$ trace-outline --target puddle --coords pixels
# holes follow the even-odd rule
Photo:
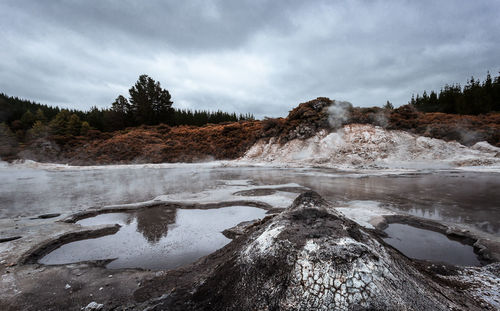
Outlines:
[[[384,238],[384,241],[400,251],[408,257],[416,259],[444,262],[449,264],[465,266],[481,266],[480,262],[474,252],[473,247],[448,238],[446,235],[433,231],[417,228],[409,225],[393,223],[388,226],[384,231],[388,234],[389,238]]]
[[[223,208],[203,210],[197,209],[181,209],[171,210],[159,208],[151,208],[130,213],[115,213],[103,214],[76,222],[82,226],[109,224],[118,224],[122,226],[116,234],[73,242],[63,245],[38,261],[43,264],[64,264],[85,261],[96,260],[115,259],[106,266],[111,269],[126,268],[140,268],[156,270],[171,269],[190,263],[221,248],[231,241],[220,232],[236,225],[241,222],[265,217],[266,210],[247,206],[233,206]]]

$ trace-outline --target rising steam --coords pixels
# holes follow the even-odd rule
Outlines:
[[[342,101],[334,100],[332,104],[328,108],[328,113],[329,115],[328,120],[331,127],[335,129],[340,128],[344,123],[348,121],[350,117],[350,112],[352,108],[352,104],[346,101]]]

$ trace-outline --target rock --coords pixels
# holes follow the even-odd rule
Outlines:
[[[84,311],[95,311],[102,310],[104,307],[104,305],[96,302],[90,302],[84,309]]]
[[[66,284],[65,287],[65,289],[69,289],[72,287],[68,284]]]
[[[185,268],[152,280],[136,291],[135,298],[144,303],[143,308],[150,307],[155,310],[337,310],[480,310],[473,298],[466,293],[450,288],[420,271],[410,260],[391,248],[369,231],[342,216],[317,194],[313,192],[306,192],[298,197],[290,208],[265,222],[251,228],[224,248]],[[165,295],[160,302],[155,297]]]

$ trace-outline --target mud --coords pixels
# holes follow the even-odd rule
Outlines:
[[[89,210],[75,213],[63,219],[62,222],[75,223],[81,220],[107,213],[111,213],[132,212],[142,208],[158,208],[174,210],[177,209],[201,209],[203,210],[220,208],[234,206],[245,206],[254,207],[270,211],[270,210],[274,210],[272,206],[264,202],[240,200],[238,201],[230,201],[215,203],[208,203],[204,204],[200,203],[193,203],[171,202],[167,204],[154,202],[137,205],[110,207],[105,207],[105,208]]]
[[[10,237],[4,237],[0,238],[0,243],[7,242],[19,239],[22,237],[20,236],[14,236]]]
[[[307,188],[299,187],[281,187],[277,188],[262,188],[239,191],[232,194],[234,195],[249,196],[265,196],[272,195],[279,191],[294,193],[301,193],[307,191]]]
[[[20,264],[32,264],[37,263],[40,258],[61,246],[62,245],[72,242],[82,240],[95,238],[116,233],[120,227],[119,225],[112,225],[99,229],[91,230],[84,230],[70,233],[62,235],[52,240],[46,242],[32,250],[27,254],[20,259]]]
[[[152,271],[137,269],[105,269],[106,261],[100,261],[52,266],[46,266],[35,263],[38,258],[55,247],[74,239],[85,238],[117,227],[106,225],[87,227],[75,224],[78,220],[120,209],[116,207],[68,215],[61,221],[42,219],[15,222],[7,232],[21,232],[24,238],[4,243],[0,264],[0,305],[7,310],[55,310],[84,308],[92,302],[103,305],[103,310],[256,310],[451,310],[496,310],[499,306],[500,269],[497,263],[483,267],[443,267],[412,260],[386,244],[377,233],[381,229],[367,229],[344,217],[329,203],[312,191],[299,196],[289,208],[259,220],[240,224],[231,229],[233,241],[224,247],[190,264],[168,271]],[[121,211],[152,208],[154,203],[122,207]],[[477,238],[474,244],[484,241],[473,233],[453,231],[467,238]],[[494,262],[497,254],[490,246],[496,245],[492,239],[486,249]],[[447,230],[452,233],[449,226],[444,225],[438,230]],[[180,205],[190,206],[194,204],[184,202]],[[402,219],[395,217],[384,222]],[[382,228],[384,221],[380,221],[378,226]],[[274,207],[267,204],[270,211]],[[178,206],[166,204],[171,208]]]
[[[317,310],[329,309],[344,310],[376,309],[381,310],[439,310],[460,309],[480,310],[479,304],[472,298],[436,282],[420,272],[410,260],[390,248],[384,247],[384,243],[354,223],[337,214],[326,202],[313,193],[305,193],[298,198],[290,209],[254,227],[221,250],[190,266],[154,279],[136,292],[135,297],[153,310]],[[199,275],[199,267],[206,273]],[[151,301],[154,296],[162,298]]]

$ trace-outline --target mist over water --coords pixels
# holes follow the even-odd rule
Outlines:
[[[197,165],[180,164],[167,167],[129,166],[116,166],[80,169],[45,169],[16,166],[0,166],[0,218],[10,218],[22,216],[35,216],[46,213],[68,213],[97,206],[148,201],[160,195],[203,191],[222,187],[232,181],[243,180],[256,185],[271,185],[293,183],[312,189],[337,206],[355,206],[364,202],[374,202],[380,206],[426,218],[466,224],[488,233],[500,235],[500,191],[500,177],[499,173],[452,171],[421,171],[413,173],[403,173],[387,174],[381,171],[351,171],[347,172],[330,169],[304,169],[257,167],[224,167],[211,164]]]

